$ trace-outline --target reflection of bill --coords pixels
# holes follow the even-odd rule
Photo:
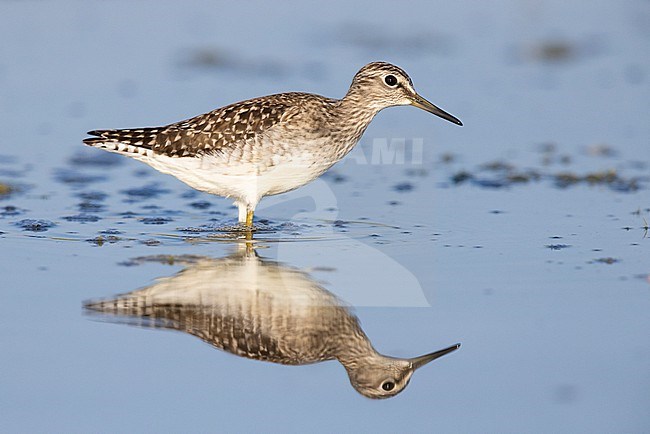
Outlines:
[[[319,285],[307,274],[292,268],[260,258],[251,249],[220,259],[197,257],[181,257],[174,260],[187,266],[174,276],[160,279],[151,286],[106,300],[85,302],[86,311],[94,315],[101,315],[108,320],[134,325],[183,331],[193,335],[218,348],[239,356],[288,365],[300,365],[336,359],[345,367],[353,387],[364,396],[372,398],[386,398],[396,395],[406,387],[414,371],[425,364],[457,349],[459,344],[430,354],[410,359],[401,359],[381,355],[373,347],[361,328],[357,319],[340,299]],[[168,262],[170,257],[163,257],[161,261]],[[159,260],[155,257],[142,260]]]

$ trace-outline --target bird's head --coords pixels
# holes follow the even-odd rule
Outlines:
[[[373,399],[383,399],[395,396],[406,388],[415,370],[434,360],[458,349],[461,344],[457,344],[426,355],[408,359],[400,359],[376,354],[366,359],[360,360],[346,367],[352,385],[360,394]]]
[[[378,111],[384,108],[401,105],[412,105],[458,125],[463,125],[460,120],[431,103],[418,94],[415,90],[411,79],[405,71],[396,66],[386,62],[372,62],[361,68],[354,78],[347,96],[358,99],[358,103],[371,106],[374,110]]]

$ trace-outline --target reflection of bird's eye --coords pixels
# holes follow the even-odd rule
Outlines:
[[[390,381],[387,381],[382,384],[382,389],[386,391],[390,391],[394,388],[395,384],[394,383]]]
[[[387,75],[384,80],[387,85],[392,87],[396,85],[397,84],[397,80],[395,76],[391,75]]]

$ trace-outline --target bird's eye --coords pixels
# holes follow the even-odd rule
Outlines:
[[[397,83],[397,78],[393,75],[388,75],[386,76],[385,76],[384,80],[387,85],[391,87],[395,86]]]
[[[390,391],[394,389],[395,385],[394,383],[390,381],[385,381],[381,386],[384,391]]]

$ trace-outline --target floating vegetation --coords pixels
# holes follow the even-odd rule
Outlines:
[[[91,239],[87,239],[86,241],[96,245],[98,246],[102,246],[106,243],[114,244],[115,243],[122,240],[122,238],[113,235],[105,236],[100,235],[96,237]]]
[[[161,244],[161,241],[154,239],[146,239],[148,240],[144,240],[140,241],[141,244],[149,246],[157,246]]]
[[[15,191],[14,187],[11,186],[11,185],[3,183],[0,183],[0,197],[7,196],[11,194],[11,193]]]
[[[620,262],[620,260],[612,257],[602,257],[604,258],[599,258],[592,261],[594,263],[614,264],[615,263]]]
[[[578,174],[567,170],[553,174],[545,174],[535,169],[529,169],[521,170],[508,163],[498,161],[480,166],[476,171],[472,172],[461,170],[452,175],[450,179],[453,184],[457,185],[469,182],[480,187],[489,188],[507,188],[517,184],[522,184],[544,180],[551,180],[555,187],[565,189],[576,185],[585,184],[592,186],[605,186],[615,191],[624,192],[634,192],[642,188],[642,184],[647,178],[637,177],[628,178],[621,176],[615,169]]]
[[[592,186],[597,185],[605,185],[613,190],[623,192],[633,192],[639,189],[640,178],[623,178],[614,170],[606,170],[608,171],[594,172],[580,176],[573,173],[566,172],[557,174],[554,177],[555,184],[560,188],[565,188],[578,183],[585,183]]]

